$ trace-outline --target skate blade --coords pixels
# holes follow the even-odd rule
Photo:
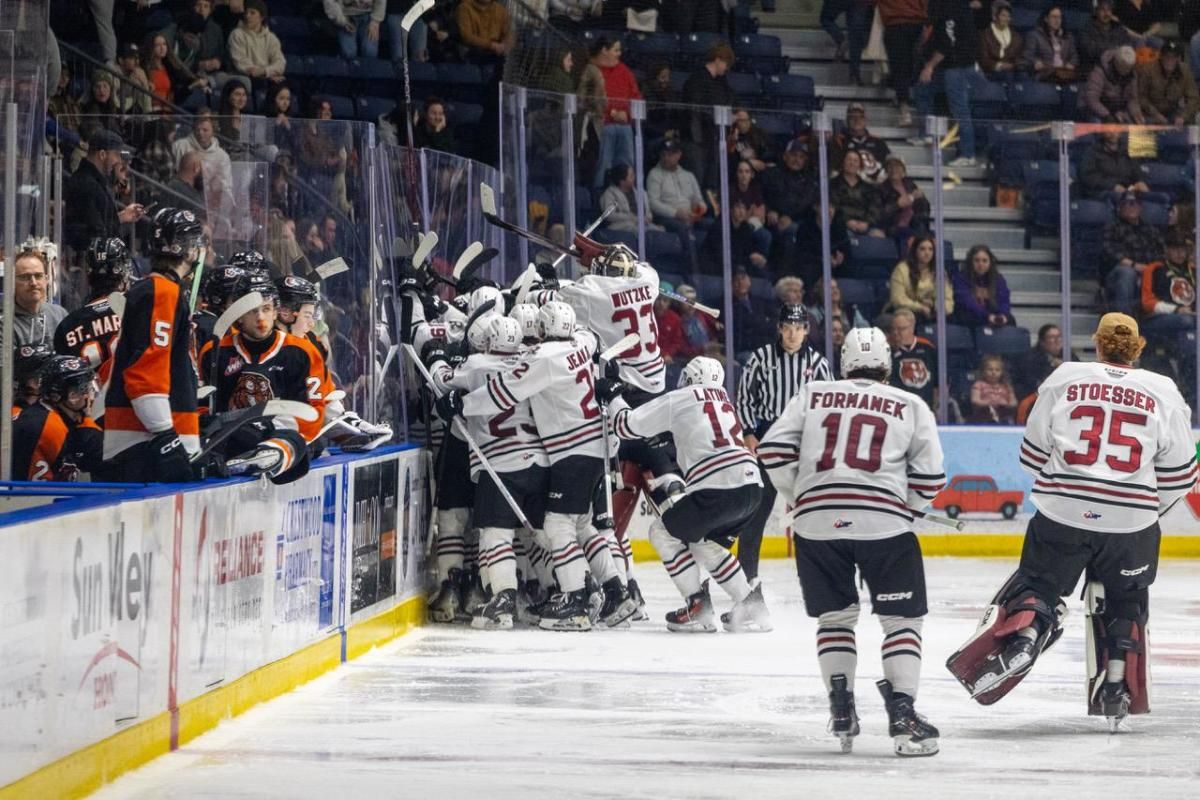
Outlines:
[[[560,631],[589,631],[593,628],[590,619],[586,616],[578,616],[559,620],[545,619],[540,620],[538,626],[541,630]]]
[[[773,631],[773,626],[769,620],[765,621],[751,621],[739,624],[730,622],[723,621],[723,626],[726,631],[733,633],[768,633]]]
[[[976,698],[997,687],[1009,678],[1020,674],[1028,669],[1031,661],[1028,657],[1017,659],[1020,663],[1007,665],[1009,666],[997,672],[987,673],[979,678],[971,689],[971,698]]]
[[[630,600],[622,604],[612,613],[602,619],[606,626],[610,628],[615,628],[627,622],[637,614],[637,606]]]
[[[936,755],[940,750],[938,739],[928,739],[920,741],[913,741],[910,737],[904,736],[894,737],[894,749],[896,754],[901,757],[926,757]]]
[[[853,734],[836,734],[839,741],[840,751],[843,754],[851,754],[853,749],[854,736]]]
[[[717,633],[717,626],[713,623],[675,623],[667,622],[667,629],[672,632],[695,633]]]
[[[517,621],[526,626],[533,627],[538,627],[541,619],[538,615],[527,612],[518,613]]]
[[[650,619],[649,615],[643,610],[639,608],[632,617],[632,621],[646,621]]]
[[[430,622],[438,624],[452,624],[459,619],[458,615],[454,613],[439,612],[430,610],[428,614]]]
[[[511,630],[513,627],[513,619],[512,615],[501,615],[498,621],[493,621],[485,617],[480,616],[472,618],[470,627],[477,630]]]

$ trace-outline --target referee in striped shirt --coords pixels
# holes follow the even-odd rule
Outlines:
[[[756,452],[759,441],[774,422],[783,412],[789,401],[811,380],[833,380],[828,361],[807,341],[809,317],[806,308],[799,304],[787,304],[780,307],[778,319],[778,337],[775,342],[761,347],[753,351],[744,368],[736,391],[736,411],[745,433],[744,440],[750,452]],[[759,509],[739,537],[738,556],[747,578],[757,577],[760,548],[764,530],[776,499],[776,492],[771,481],[763,470],[764,489]]]

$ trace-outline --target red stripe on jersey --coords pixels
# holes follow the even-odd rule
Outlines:
[[[688,471],[684,476],[686,482],[697,482],[707,475],[716,471],[721,467],[730,465],[740,461],[754,462],[753,457],[745,451],[737,450],[718,457]]]
[[[908,507],[904,504],[893,499],[875,495],[867,495],[842,492],[830,493],[832,494],[809,495],[797,501],[794,505],[799,508],[805,505],[825,502],[833,500],[844,500],[859,501],[884,505],[908,511]],[[813,492],[818,492],[821,490],[816,488]]]
[[[569,435],[565,434],[544,437],[543,442],[547,448],[553,447],[557,448],[571,443],[583,437],[596,434],[602,425],[602,421],[598,420],[594,424],[590,424],[583,429]]]
[[[1156,494],[1145,494],[1129,492],[1122,492],[1098,487],[1079,484],[1064,483],[1059,481],[1048,481],[1039,479],[1035,481],[1035,485],[1040,487],[1089,492],[1102,495],[1138,500],[1157,503],[1158,499]]]

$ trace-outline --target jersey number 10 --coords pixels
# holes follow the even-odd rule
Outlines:
[[[887,430],[887,422],[882,418],[867,414],[856,414],[849,420],[849,429],[842,460],[845,465],[853,469],[874,473],[881,467],[882,450]],[[834,413],[826,417],[820,424],[826,431],[825,443],[822,455],[816,465],[816,471],[821,472],[833,469],[836,465],[835,449],[839,438],[842,414]],[[866,428],[870,429],[869,451],[866,458],[860,456],[861,443]]]

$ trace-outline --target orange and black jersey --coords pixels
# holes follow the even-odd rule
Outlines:
[[[205,347],[213,342],[213,332],[218,315],[207,309],[204,309],[196,312],[193,318],[195,329],[195,344],[198,355],[202,354]]]
[[[61,355],[71,355],[83,358],[97,371],[97,376],[101,386],[107,381],[112,368],[112,359],[117,337],[120,331],[121,317],[110,307],[107,296],[91,302],[69,313],[56,330],[54,338],[54,351]]]
[[[48,405],[39,402],[24,409],[15,420],[13,430],[12,474],[17,480],[64,481],[75,480],[79,472],[93,472],[102,464],[103,432],[93,420],[85,416],[77,424]]]
[[[324,423],[325,398],[333,389],[325,363],[318,350],[306,339],[277,330],[265,339],[257,341],[238,333],[225,335],[216,351],[217,379],[214,408],[221,412],[249,407],[273,399],[284,399],[308,403],[318,410],[318,419],[313,422],[298,421],[298,431],[311,443]],[[201,373],[206,376],[212,375],[214,350],[207,346],[201,356]]]
[[[1144,315],[1177,313],[1177,308],[1194,309],[1196,296],[1195,272],[1188,264],[1174,265],[1164,260],[1148,264],[1142,275],[1141,300],[1142,311]]]
[[[149,441],[156,434],[173,428],[189,452],[199,452],[199,422],[197,410],[197,381],[192,343],[192,331],[187,298],[179,279],[173,274],[154,273],[149,277],[134,284],[127,294],[123,325],[113,358],[112,374],[105,397],[104,456],[110,459],[136,444]]]

